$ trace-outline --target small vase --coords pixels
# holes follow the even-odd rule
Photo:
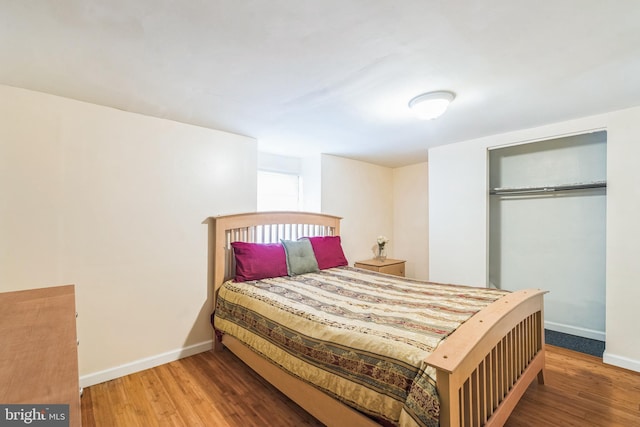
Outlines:
[[[378,252],[376,258],[377,259],[380,261],[385,261],[387,257],[384,247],[378,247]]]

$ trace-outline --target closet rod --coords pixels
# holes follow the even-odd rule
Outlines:
[[[490,190],[489,195],[512,195],[536,193],[548,193],[562,191],[579,190],[597,188],[606,188],[606,182],[591,182],[593,183],[576,184],[552,186],[540,187],[509,188],[495,188]]]

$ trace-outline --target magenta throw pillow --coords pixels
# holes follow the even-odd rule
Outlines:
[[[323,237],[309,237],[318,265],[319,270],[336,267],[349,265],[342,248],[340,236],[325,236]]]
[[[285,250],[281,243],[263,244],[240,242],[232,242],[236,264],[236,274],[235,281],[240,282],[268,278],[286,276],[288,275]]]

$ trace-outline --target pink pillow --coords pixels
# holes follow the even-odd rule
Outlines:
[[[340,236],[325,236],[323,237],[309,237],[318,265],[319,269],[326,269],[336,267],[349,265],[342,248]]]
[[[284,276],[288,276],[285,251],[283,245],[279,243],[269,244],[261,244],[241,242],[232,242],[236,264],[236,275],[235,280],[239,282]]]

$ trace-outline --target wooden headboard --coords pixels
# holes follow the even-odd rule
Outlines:
[[[218,289],[227,280],[234,276],[233,259],[230,242],[239,241],[254,243],[273,243],[278,242],[282,239],[293,240],[304,237],[340,235],[340,223],[341,217],[318,213],[281,211],[283,212],[256,212],[210,217],[203,222],[208,224],[208,279],[209,289],[213,290],[213,302],[215,308],[215,300]]]

